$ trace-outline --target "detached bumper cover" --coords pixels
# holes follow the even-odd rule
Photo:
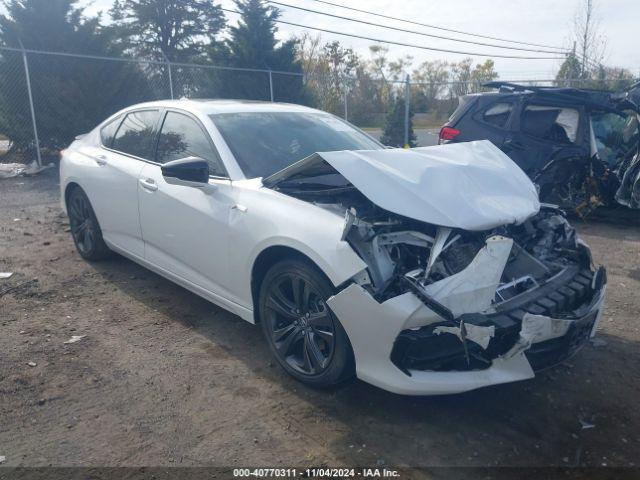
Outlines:
[[[508,353],[524,337],[530,336],[525,354],[533,369],[537,370],[555,365],[576,353],[592,333],[600,310],[606,281],[604,268],[594,274],[591,270],[572,268],[560,274],[541,288],[515,298],[499,306],[495,314],[465,314],[448,323],[441,322],[416,329],[408,329],[401,332],[395,341],[391,356],[392,362],[405,373],[410,374],[412,370],[451,371],[465,371],[489,368],[495,359]],[[492,334],[486,345],[481,345],[472,339],[473,327],[491,328]],[[462,324],[467,332],[467,342],[460,340]],[[447,336],[443,332],[454,333]]]
[[[535,376],[534,371],[557,363],[575,353],[595,331],[602,311],[607,273],[601,268],[596,273],[576,267],[569,267],[539,288],[501,303],[491,314],[472,313],[476,311],[491,311],[487,307],[495,294],[498,279],[510,250],[510,244],[504,239],[490,239],[466,270],[432,285],[429,294],[453,312],[456,319],[448,323],[409,292],[379,303],[361,286],[352,284],[329,299],[327,303],[340,320],[350,338],[355,355],[357,376],[364,381],[396,393],[411,395],[428,395],[458,393],[486,386],[528,379]]]

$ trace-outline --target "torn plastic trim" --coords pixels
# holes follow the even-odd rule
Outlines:
[[[415,279],[409,276],[404,276],[403,280],[411,292],[425,305],[446,321],[453,321],[455,318],[451,310],[427,294],[424,290],[423,286]]]
[[[438,227],[435,240],[432,247],[430,251],[428,262],[424,274],[424,281],[428,278],[432,268],[439,255],[445,250],[447,245],[446,243],[448,238],[452,231],[452,229],[445,227]]]
[[[433,331],[435,335],[439,335],[443,333],[449,333],[458,337],[463,344],[467,340],[472,341],[486,350],[491,339],[495,334],[495,325],[487,326],[488,327],[470,324],[466,325],[462,320],[459,327],[437,326]]]
[[[428,371],[412,371],[411,375],[407,375],[391,362],[391,352],[395,339],[404,326],[437,320],[437,316],[421,303],[416,296],[409,292],[379,303],[362,287],[353,283],[326,302],[345,328],[353,348],[358,378],[371,384],[395,393],[409,395],[429,395],[458,393],[486,386],[534,378],[534,373],[522,352],[510,358],[496,359],[489,368],[476,371],[446,372]]]
[[[409,376],[417,370],[449,371],[454,372],[487,369],[497,358],[508,358],[523,353],[529,358],[535,371],[560,362],[577,352],[590,336],[594,334],[602,311],[606,286],[606,271],[600,267],[587,282],[582,273],[573,271],[574,278],[580,278],[581,285],[575,289],[582,289],[582,294],[575,296],[578,292],[570,289],[573,303],[566,306],[570,313],[562,314],[550,314],[540,307],[545,304],[550,307],[550,298],[546,296],[550,288],[542,288],[537,292],[526,295],[528,304],[522,304],[521,298],[519,302],[506,302],[510,307],[492,314],[465,314],[451,322],[429,325],[416,330],[403,330],[396,340],[391,355],[392,362]],[[551,298],[559,298],[559,286],[566,283],[565,275],[545,286],[552,288]],[[590,290],[583,289],[585,282]],[[577,285],[576,281],[571,281],[570,285]]]
[[[363,380],[388,390],[403,394],[435,394],[456,393],[488,385],[526,379],[534,375],[524,356],[494,362],[490,367],[477,372],[431,372],[414,371],[410,378],[391,362],[391,354],[396,337],[405,329],[418,329],[423,326],[442,323],[442,317],[428,307],[413,293],[407,292],[381,302],[377,301],[362,285],[352,283],[327,300],[327,304],[341,322],[351,342],[356,362],[356,374]],[[487,239],[485,245],[465,269],[449,277],[424,287],[425,293],[452,311],[453,316],[471,313],[490,306],[513,243],[511,239],[495,236]]]

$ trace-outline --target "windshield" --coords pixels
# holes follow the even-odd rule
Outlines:
[[[348,150],[372,150],[385,148],[374,140],[345,122],[329,114],[310,112],[244,112],[214,114],[210,116],[234,155],[240,167],[247,178],[266,177],[316,152]]]

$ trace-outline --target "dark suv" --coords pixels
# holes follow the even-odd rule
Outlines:
[[[569,88],[529,87],[503,82],[492,82],[484,86],[498,88],[497,92],[461,96],[459,106],[441,130],[439,143],[459,142],[487,139],[503,150],[539,187],[541,200],[580,212],[601,205],[611,205],[617,202],[635,208],[640,208],[640,158],[638,154],[639,132],[638,125],[639,111],[632,91],[615,94],[610,92]]]

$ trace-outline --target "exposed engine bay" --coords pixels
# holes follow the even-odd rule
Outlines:
[[[570,265],[588,269],[591,261],[588,250],[578,241],[575,231],[568,223],[562,211],[552,206],[544,206],[539,214],[520,225],[511,225],[478,232],[434,226],[389,212],[373,204],[356,189],[350,186],[308,189],[297,186],[290,189],[284,184],[280,189],[284,192],[346,216],[343,237],[368,265],[369,282],[364,285],[379,302],[411,290],[416,290],[455,274],[466,268],[484,245],[487,238],[500,236],[513,239],[513,247],[494,300],[495,305],[535,288]]]
[[[380,304],[410,292],[439,317],[428,325],[403,330],[394,341],[390,357],[392,362],[409,376],[416,371],[471,371],[489,368],[496,360],[526,351],[528,361],[535,370],[558,363],[574,354],[593,331],[596,317],[590,313],[594,303],[600,300],[600,292],[605,281],[604,270],[593,273],[589,249],[580,241],[561,210],[552,205],[542,205],[540,211],[523,222],[479,231],[437,226],[390,212],[376,205],[336,172],[324,170],[317,176],[280,183],[277,190],[344,216],[343,238],[368,265],[367,275],[355,280]],[[486,276],[498,275],[488,298],[457,306],[446,295],[434,294],[446,280],[463,274],[492,242],[505,244],[508,249],[503,265],[498,255],[493,261],[493,274],[487,270]],[[463,281],[453,288],[473,290],[477,285],[465,286]],[[532,331],[530,338],[523,336],[525,331]]]
[[[347,242],[367,267],[338,288],[339,292],[326,302],[341,321],[352,341],[359,377],[399,393],[450,392],[533,377],[534,371],[557,364],[577,352],[595,331],[602,306],[606,282],[606,270],[593,268],[590,252],[567,221],[563,211],[552,205],[540,204],[533,184],[507,156],[487,141],[404,150],[319,152],[263,181],[265,186],[343,217],[341,240]],[[438,373],[456,372],[461,383],[452,384]],[[397,375],[398,370],[405,374],[404,380]]]

